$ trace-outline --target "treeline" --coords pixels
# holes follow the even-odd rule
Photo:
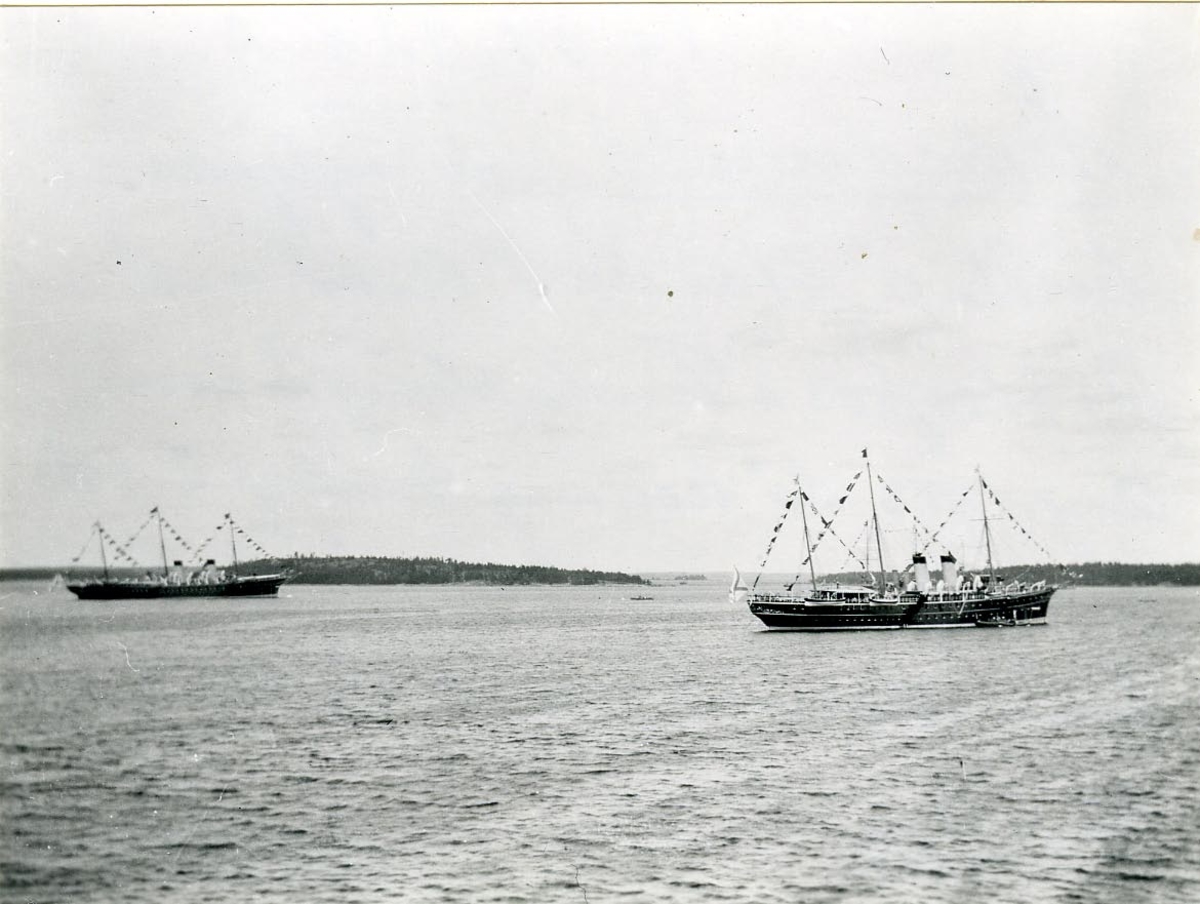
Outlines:
[[[474,583],[500,585],[590,585],[612,583],[641,585],[650,583],[639,576],[617,572],[565,569],[545,566],[468,563],[446,558],[399,558],[350,556],[338,557],[301,557],[246,563],[249,571],[286,570],[292,575],[291,582],[301,584],[435,584]]]
[[[1200,562],[1175,565],[1159,564],[1138,564],[1111,562],[1088,562],[1062,566],[1045,564],[996,567],[996,573],[1008,581],[1018,580],[1030,583],[1043,580],[1051,584],[1085,586],[1200,586]],[[836,580],[850,584],[870,582],[863,572],[848,572],[824,577],[821,581]],[[985,573],[987,568],[967,569],[960,565],[959,572],[965,574]],[[934,569],[930,571],[935,582],[941,577],[940,570]]]
[[[1071,583],[1089,586],[1150,586],[1161,585],[1200,586],[1200,563],[1190,563],[1178,565],[1130,564],[1111,562],[1092,562],[1065,566]]]
[[[564,569],[540,566],[465,563],[443,558],[324,557],[300,556],[292,558],[246,562],[238,568],[240,574],[270,573],[288,570],[294,583],[319,584],[430,584],[473,583],[503,585],[562,584],[568,585],[621,584],[648,585],[652,582],[639,576],[622,573]],[[1200,562],[1176,565],[1089,562],[1069,565],[1022,565],[997,568],[997,573],[1007,581],[1018,580],[1030,583],[1042,580],[1062,586],[1200,586]],[[99,577],[102,571],[95,567],[70,568],[32,567],[0,569],[0,580],[52,580],[59,574],[72,578]],[[869,583],[871,579],[861,571],[819,576],[821,583],[837,581],[847,584]],[[139,577],[146,569],[112,569],[112,577]],[[982,573],[985,569],[959,568],[962,574]],[[932,570],[933,581],[940,579],[939,570]],[[680,575],[681,579],[701,577],[697,575]],[[808,580],[806,574],[800,577],[801,584]],[[895,572],[889,572],[889,581],[895,578]]]
[[[287,572],[293,584],[439,584],[470,583],[500,585],[574,585],[621,584],[650,585],[650,581],[639,576],[619,572],[567,569],[543,566],[468,563],[446,558],[400,558],[351,556],[333,557],[299,555],[295,557],[241,562],[237,574],[246,575]],[[47,568],[0,568],[0,580],[52,580],[59,574],[69,579],[98,578],[104,573],[97,567]],[[137,578],[146,573],[146,569],[110,568],[109,575],[115,578]],[[161,573],[161,569],[150,569],[155,574]]]

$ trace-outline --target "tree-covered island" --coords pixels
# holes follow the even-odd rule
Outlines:
[[[650,585],[652,581],[633,574],[543,566],[461,562],[454,559],[437,557],[390,557],[297,555],[292,557],[253,560],[240,562],[236,572],[245,575],[286,572],[292,584],[369,584],[380,585],[403,584],[563,585],[596,585],[605,584]],[[52,580],[57,574],[72,578],[98,578],[103,571],[94,565],[68,568],[35,567],[0,569],[0,580]],[[110,567],[110,576],[136,578],[148,573],[161,574],[161,566],[148,568]]]
[[[285,570],[292,575],[291,582],[299,584],[447,584],[470,583],[494,585],[576,585],[621,584],[645,585],[651,582],[637,575],[581,569],[566,569],[547,566],[460,562],[452,558],[430,557],[406,558],[356,556],[298,556],[289,558],[247,563],[247,571]]]

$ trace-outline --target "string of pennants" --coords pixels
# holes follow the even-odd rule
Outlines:
[[[810,555],[801,563],[801,568],[809,563],[824,537],[827,533],[833,536],[855,559],[862,566],[863,564],[853,551],[832,529],[833,522],[837,519],[841,509],[851,494],[863,472],[861,468],[853,477],[844,490],[831,517],[827,519],[823,517],[809,497],[805,494],[804,498],[809,504],[810,509],[821,522],[822,527],[811,547]]]
[[[200,544],[196,548],[193,554],[193,561],[198,562],[209,544],[216,538],[218,532],[222,530],[223,525],[217,525],[213,533]]]
[[[773,530],[751,589],[756,588],[782,528],[797,498],[806,504],[821,524],[821,528],[812,544],[808,555],[801,564],[801,568],[809,564],[819,545],[827,534],[833,536],[846,550],[850,558],[866,571],[867,566],[854,551],[871,522],[867,519],[854,542],[849,545],[832,529],[833,524],[864,472],[860,469],[851,479],[838,500],[832,516],[828,519],[823,516],[809,496],[801,489],[798,475],[794,480],[795,485],[786,498],[782,513]],[[974,481],[961,494],[936,529],[932,532],[900,497],[881,475],[874,475],[879,484],[912,519],[915,526],[928,538],[921,551],[922,555],[934,545],[945,526],[954,516],[974,487]],[[1020,532],[1048,558],[1053,559],[1048,550],[1024,528],[1004,506],[983,477],[979,474],[979,480],[995,504]],[[265,551],[252,541],[247,541],[265,555]],[[798,571],[789,588],[801,578]],[[912,569],[911,563],[904,571]]]
[[[124,545],[126,548],[131,547],[141,534],[152,521],[157,513],[157,508],[151,510],[139,528],[125,541]]]
[[[822,517],[810,500],[810,508],[821,521],[822,529],[812,547],[814,554],[826,531],[831,533],[847,551],[850,557],[865,571],[868,567],[854,552],[870,522],[866,522],[855,541],[849,546],[835,533],[831,529],[832,523],[836,518],[842,506],[849,496],[861,474],[861,469],[849,483],[843,495],[838,502],[838,507],[835,511],[833,517],[827,520]],[[912,519],[917,528],[927,536],[932,536],[929,529],[879,473],[874,476],[880,485]],[[801,562],[802,566],[808,564],[810,557]],[[926,547],[933,542],[932,537]]]
[[[265,558],[273,558],[269,552],[233,521],[231,515],[227,513],[225,517],[225,522],[215,527],[214,532],[199,545],[194,554],[194,559],[198,562],[200,557],[208,546],[217,538],[218,533],[228,527],[234,537],[241,536],[246,544]]]
[[[869,518],[864,524],[858,535],[851,545],[847,545],[837,533],[830,530],[829,533],[846,549],[847,555],[846,564],[853,560],[866,572],[867,566],[863,560],[854,552],[854,548],[861,542],[863,535],[870,524]],[[798,571],[794,578],[786,586],[789,591],[800,581],[801,574]],[[821,517],[816,511],[815,506],[806,498],[817,517]],[[809,556],[801,564],[801,568],[809,563]],[[845,563],[839,571],[845,571]],[[814,553],[816,548],[814,544],[812,548]]]
[[[140,567],[136,558],[105,529],[97,522],[96,529],[102,543],[106,541],[116,560],[126,562],[134,566]]]
[[[810,548],[810,553],[800,564],[801,569],[810,562],[817,549],[819,543],[826,533],[838,541],[847,552],[849,558],[853,559],[860,567],[866,570],[867,566],[854,550],[853,546],[857,546],[858,540],[849,546],[832,528],[832,523],[837,513],[831,519],[825,519],[820,513],[811,499],[804,493],[804,499],[808,502],[810,509],[822,523],[823,528],[817,539]],[[796,575],[788,586],[790,587],[800,580],[800,571]],[[841,503],[846,500],[844,495],[839,503],[839,509]]]
[[[855,539],[851,544],[851,548],[857,548],[862,541],[863,538],[870,526],[870,518],[863,521],[863,525]],[[856,556],[851,551],[848,555],[839,572],[844,572],[852,559],[858,561]],[[865,563],[859,562],[860,565],[866,570]]]
[[[272,558],[268,551],[246,533],[232,518],[230,514],[226,513],[225,518],[230,530],[235,532],[235,535],[243,537],[245,543],[265,558]]]
[[[751,589],[753,590],[757,585],[768,560],[773,547],[792,507],[797,497],[801,492],[798,475],[794,480],[795,486],[786,498],[782,514],[773,530],[759,567],[759,572],[754,581]]]
[[[226,522],[216,527],[214,533],[197,547],[193,547],[161,513],[156,506],[139,527],[124,543],[120,542],[98,522],[93,526],[102,543],[106,543],[116,559],[137,567],[141,567],[138,561],[128,550],[150,523],[157,518],[166,532],[181,546],[190,553],[192,560],[198,562],[205,549],[226,525],[237,536],[241,536],[248,546],[265,558],[272,558],[266,549],[235,523],[229,514],[225,514]],[[71,563],[78,563],[86,553],[91,544],[91,534],[78,554],[71,559]]]
[[[1054,558],[1039,541],[1029,534],[1026,530],[1015,518],[1000,501],[986,480],[980,475],[979,479],[996,506],[1029,541],[1041,552],[1049,559],[1053,560]]]
[[[974,481],[962,493],[937,528],[930,537],[921,551],[923,555],[936,541],[942,530],[955,514],[962,504],[965,499],[974,488]]]
[[[157,514],[161,524],[177,543],[189,552],[195,554],[194,548],[183,538],[179,532],[161,513],[157,507],[152,510],[152,514]]]
[[[95,533],[94,529],[93,532],[89,534],[88,538],[78,554],[71,559],[71,563],[78,563],[86,553],[91,544],[92,537]]]
[[[153,519],[156,511],[152,510],[140,527],[122,544],[117,541],[114,537],[97,522],[94,528],[100,537],[102,543],[107,542],[117,559],[126,561],[134,565],[138,564],[137,560],[127,551]],[[71,559],[71,563],[78,563],[82,558],[91,544],[91,534],[79,553]]]
[[[930,536],[930,531],[920,519],[888,484],[880,474],[875,475],[877,481],[882,487],[893,499],[912,519],[917,528],[924,533],[927,537]]]
[[[811,557],[826,534],[833,536],[859,564],[863,564],[853,551],[832,528],[833,522],[851,493],[862,473],[860,469],[847,485],[837,504],[834,514],[828,519],[823,516],[809,496],[801,490],[798,475],[795,479],[795,486],[786,498],[783,511],[773,531],[751,589],[755,589],[762,575],[770,554],[789,513],[798,497],[807,505],[823,526],[811,548],[810,555],[801,563],[801,567],[808,564]],[[799,573],[793,582],[799,579]]]

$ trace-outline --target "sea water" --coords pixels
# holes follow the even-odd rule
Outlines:
[[[15,902],[187,901],[752,902],[1192,902],[1200,900],[1200,596],[1195,589],[1069,589],[1055,596],[1045,627],[808,634],[767,632],[714,581],[642,588],[324,587],[286,585],[278,599],[83,602],[42,584],[0,584],[0,899]]]

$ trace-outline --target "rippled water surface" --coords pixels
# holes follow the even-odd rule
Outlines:
[[[286,587],[280,599],[83,602],[38,584],[0,584],[0,898],[6,901],[541,901],[949,902],[974,901],[1192,902],[1200,900],[1200,597],[1194,589],[1076,589],[1059,592],[1042,627],[817,634],[767,633],[714,582],[644,589],[654,600],[633,601],[630,588]]]

